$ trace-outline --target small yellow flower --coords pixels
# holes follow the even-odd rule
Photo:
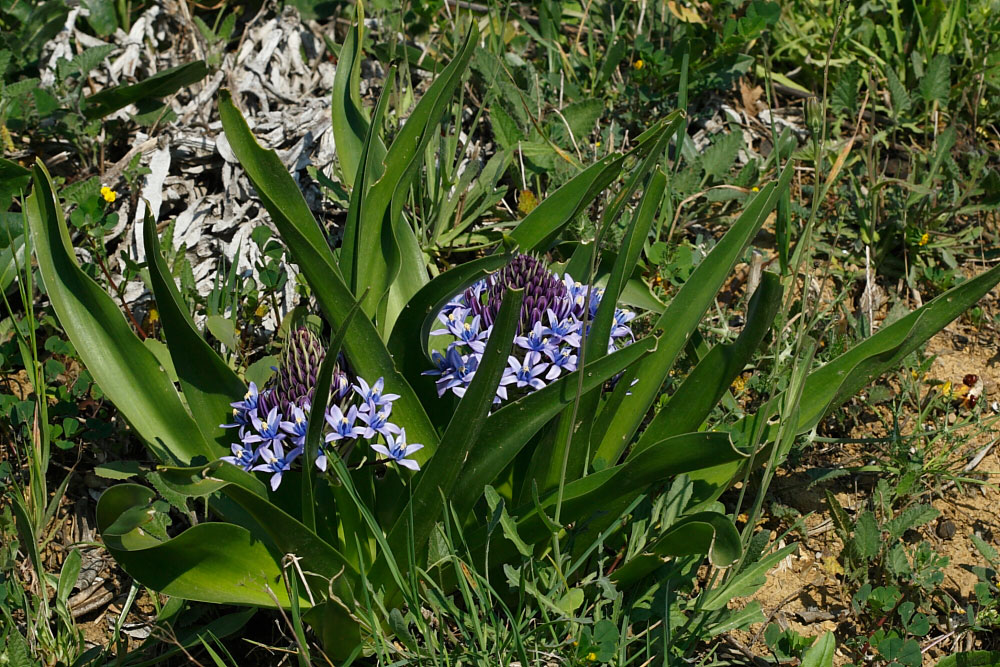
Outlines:
[[[642,59],[637,59],[633,64],[634,69],[639,70],[640,70],[644,67],[644,63]]]
[[[939,392],[944,396],[950,398],[952,393],[952,384],[949,380],[940,385],[939,388]]]
[[[596,653],[594,652],[590,652],[587,656],[587,660],[590,661],[596,661],[597,657]]]
[[[929,241],[929,234],[925,232],[921,236],[919,242],[919,246],[923,246],[927,244]]]
[[[751,189],[752,192],[756,193],[760,191],[759,187],[755,186],[754,185]]]
[[[117,197],[117,193],[108,186],[102,186],[100,192],[102,196],[107,203],[113,203]]]

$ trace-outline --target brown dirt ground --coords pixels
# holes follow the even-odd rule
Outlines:
[[[805,469],[818,465],[856,465],[863,452],[857,445],[820,445],[807,465],[779,471],[770,490],[772,498],[803,513],[809,535],[800,542],[799,550],[777,565],[769,574],[767,584],[752,597],[734,602],[734,607],[741,607],[751,600],[759,600],[765,615],[772,621],[811,637],[835,630],[839,642],[835,665],[842,665],[852,661],[841,642],[857,632],[850,610],[850,593],[838,572],[837,558],[843,546],[832,527],[822,484],[809,488]],[[971,595],[977,578],[961,566],[986,564],[968,536],[975,534],[1000,549],[1000,491],[996,486],[1000,472],[1000,446],[992,448],[975,470],[987,484],[947,488],[933,494],[932,504],[941,512],[941,517],[920,529],[920,539],[929,541],[936,552],[950,559],[944,573],[943,591],[957,602],[960,610]],[[936,355],[926,380],[952,383],[952,387],[960,387],[966,374],[977,374],[985,386],[979,404],[985,422],[1000,410],[990,404],[1000,399],[1000,335],[988,325],[978,329],[960,319],[929,341],[927,354]],[[953,651],[998,647],[991,645],[996,638],[956,634],[934,646],[928,646],[947,632],[933,628],[923,642],[925,665],[932,665]],[[826,485],[848,511],[864,506],[875,480],[874,476],[842,477]],[[964,461],[1000,437],[1000,422],[994,419],[971,437]],[[759,623],[743,633],[734,633],[733,637],[758,656],[770,655],[762,636],[764,625]],[[884,436],[881,421],[873,419],[855,426],[848,435],[855,438]],[[945,540],[936,533],[937,523],[950,520],[956,528],[953,536]],[[997,312],[997,290],[983,301],[989,314]],[[926,392],[937,391],[927,383]],[[788,541],[801,538],[793,534]]]

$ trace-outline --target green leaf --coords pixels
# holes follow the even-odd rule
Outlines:
[[[242,116],[233,104],[228,91],[220,92],[219,109],[224,129],[233,151],[243,166],[282,237],[306,278],[316,299],[333,328],[340,328],[356,301],[344,281],[321,229],[311,213],[300,191],[274,151],[264,150],[255,140]],[[375,326],[365,316],[354,319],[346,334],[344,345],[346,355],[359,376],[376,379],[384,376],[386,389],[402,396],[394,403],[393,412],[397,422],[404,425],[412,440],[426,445],[413,456],[420,464],[429,459],[438,446],[438,436],[414,391],[397,369]]]
[[[895,121],[900,122],[901,118],[906,115],[912,104],[911,98],[907,90],[900,81],[896,74],[891,67],[887,67],[885,71],[892,109]]]
[[[972,651],[956,653],[941,659],[935,667],[1000,667],[1000,651],[984,651]]]
[[[941,512],[929,504],[918,504],[906,508],[897,516],[886,523],[886,529],[892,538],[901,538],[906,531],[926,524],[938,517]]]
[[[827,632],[820,637],[805,653],[802,657],[801,667],[833,667],[836,648],[836,640],[833,632]]]
[[[561,111],[575,139],[578,144],[587,139],[594,129],[604,110],[604,103],[602,99],[586,99],[569,104]]]
[[[89,11],[87,18],[87,22],[98,36],[104,37],[113,33],[118,26],[117,18],[112,0],[86,0],[84,4],[86,5]]]
[[[663,535],[637,555],[630,559],[612,574],[611,580],[621,588],[629,587],[641,578],[653,572],[662,565],[665,557],[708,554],[710,562],[717,567],[729,567],[739,559],[742,553],[740,535],[730,519],[722,513],[707,511],[683,517],[665,531]]]
[[[401,512],[389,536],[389,543],[394,553],[403,553],[410,547],[418,554],[422,554],[434,524],[440,515],[441,498],[451,498],[456,485],[469,483],[460,474],[487,420],[517,332],[524,290],[509,288],[506,292],[478,368],[454,413],[442,437],[440,449],[419,474],[407,510]]]
[[[61,569],[57,585],[57,601],[63,605],[66,604],[75,585],[81,569],[82,563],[82,558],[79,549],[75,548],[70,550],[69,554],[66,558]]]
[[[745,247],[755,235],[789,183],[793,172],[790,163],[784,170],[778,182],[769,184],[753,200],[711,252],[696,268],[656,323],[655,329],[663,331],[662,339],[655,353],[645,360],[640,371],[635,369],[626,372],[605,404],[594,430],[596,437],[601,438],[595,458],[615,462],[630,442],[659,393],[660,388],[691,333],[695,330],[743,252]]]
[[[201,81],[210,72],[203,60],[193,62],[163,70],[134,85],[120,86],[105,90],[82,100],[82,110],[87,119],[101,118],[138,101],[166,97],[185,87]]]
[[[150,283],[167,341],[167,346],[187,403],[206,440],[217,443],[221,447],[226,447],[232,438],[221,426],[230,417],[230,403],[240,398],[246,391],[246,386],[226,363],[204,339],[194,324],[162,256],[154,220],[147,210],[144,228],[144,241],[147,255]],[[213,329],[213,335],[219,336]],[[231,320],[224,320],[231,325]]]
[[[332,126],[341,174],[341,181],[349,188],[353,187],[356,175],[362,162],[362,149],[369,126],[362,109],[360,97],[360,65],[363,58],[363,6],[358,4],[358,22],[351,27],[339,52],[332,94]],[[378,138],[376,152],[377,159],[380,163],[385,154],[385,147]]]
[[[186,464],[198,457],[217,458],[223,451],[207,442],[195,422],[184,408],[174,387],[154,356],[134,334],[118,308],[106,292],[77,266],[68,232],[48,174],[41,163],[34,169],[34,189],[27,201],[27,215],[39,268],[47,293],[61,324],[85,365],[106,395],[118,408],[160,461]]]
[[[105,491],[98,502],[97,523],[106,547],[128,574],[144,585],[164,594],[202,602],[270,607],[290,605],[280,566],[261,541],[253,537],[247,529],[227,523],[209,522],[193,526],[176,537],[161,541],[136,527],[121,534],[114,534],[108,530],[129,510],[142,508],[152,502],[154,495],[149,489],[135,484],[120,484]],[[310,602],[306,599],[298,601],[301,606],[308,607]],[[277,604],[268,591],[277,599]]]
[[[950,70],[951,66],[949,55],[939,54],[932,59],[919,83],[920,94],[928,105],[936,102],[943,107],[947,106],[950,93]]]
[[[706,149],[702,156],[702,166],[707,174],[717,179],[724,179],[737,158],[739,149],[743,147],[743,135],[739,129],[735,129],[727,134],[723,134]]]
[[[715,407],[736,377],[743,369],[770,330],[781,301],[782,290],[778,276],[770,272],[764,272],[759,286],[750,299],[744,329],[733,343],[717,345],[700,361],[649,424],[634,447],[632,452],[639,452],[654,442],[681,433],[697,430]]]
[[[531,547],[524,542],[517,533],[517,528],[516,524],[509,515],[506,509],[504,500],[491,485],[487,485],[484,490],[485,498],[491,514],[495,515],[499,514],[498,519],[505,537],[515,546],[517,550],[523,557],[527,558],[531,557],[533,551]]]
[[[94,474],[105,479],[124,480],[136,476],[141,472],[141,465],[139,461],[131,460],[125,461],[115,461],[100,465],[94,467]]]
[[[572,617],[585,601],[585,594],[583,589],[579,588],[573,588],[568,591],[555,602],[556,607],[568,617]]]
[[[881,547],[881,531],[872,512],[867,511],[860,513],[854,528],[854,543],[860,556],[866,559],[871,559],[878,553]]]

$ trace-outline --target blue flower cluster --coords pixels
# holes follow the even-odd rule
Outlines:
[[[297,404],[286,404],[288,415],[278,409],[282,402],[273,396],[279,387],[272,387],[259,390],[252,381],[243,400],[232,403],[234,420],[222,427],[238,429],[239,441],[231,445],[232,455],[221,459],[246,470],[271,473],[270,483],[272,490],[279,488],[283,475],[303,452],[309,424],[311,406],[307,400]],[[408,457],[424,446],[420,444],[407,444],[405,430],[390,421],[393,401],[400,396],[384,392],[383,377],[371,385],[361,378],[357,378],[357,384],[336,381],[331,392],[331,404],[325,412],[325,434],[314,464],[321,470],[326,471],[328,455],[336,448],[341,456],[358,440],[367,440],[372,450],[384,457],[381,462],[392,462],[413,470],[419,470],[419,465]],[[266,412],[267,405],[276,403]],[[376,441],[381,438],[385,444]]]
[[[585,315],[591,322],[605,293],[603,289],[586,285],[565,274],[561,279],[543,266],[539,260],[529,255],[517,255],[509,267],[478,282],[451,300],[437,316],[443,327],[430,332],[434,336],[447,336],[451,338],[444,353],[435,350],[431,355],[436,367],[423,374],[437,376],[436,384],[439,397],[450,391],[462,397],[478,368],[506,287],[526,289],[518,333],[496,393],[494,404],[539,389],[562,375],[575,371],[583,335],[583,322]],[[616,308],[608,348],[609,353],[635,340],[629,323],[637,316],[631,311]]]

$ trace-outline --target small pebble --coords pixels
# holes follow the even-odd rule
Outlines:
[[[936,530],[937,536],[943,539],[951,539],[955,535],[957,530],[955,525],[952,521],[945,519],[937,521]]]

